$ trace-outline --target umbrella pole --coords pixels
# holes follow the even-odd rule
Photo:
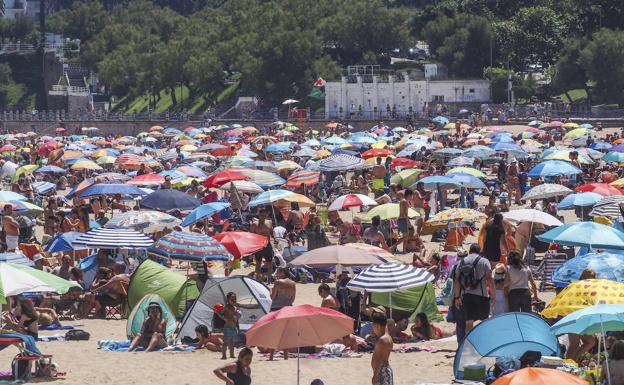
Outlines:
[[[608,352],[606,346],[605,334],[604,327],[602,320],[602,315],[600,315],[601,323],[601,328],[603,344],[605,349],[605,360],[607,375],[606,375],[608,384],[611,385],[610,376],[610,372],[608,360]]]
[[[298,341],[297,346],[297,385],[300,385],[300,345],[299,341]],[[299,340],[300,335],[298,330],[298,332],[298,339]],[[285,351],[284,354],[288,354],[288,351]]]

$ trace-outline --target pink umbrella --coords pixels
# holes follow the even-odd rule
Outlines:
[[[330,211],[345,209],[356,207],[364,205],[369,206],[373,206],[378,204],[374,199],[362,194],[346,194],[335,199],[331,204],[328,209]]]
[[[15,151],[17,148],[15,146],[11,145],[5,145],[1,147],[0,148],[0,152],[6,152]]]
[[[246,333],[246,341],[248,346],[257,346],[279,350],[326,344],[347,335],[353,333],[354,320],[338,311],[326,308],[321,308],[306,304],[298,306],[287,306],[278,311],[272,312],[260,318]],[[299,385],[299,359],[298,357],[297,381]]]
[[[162,185],[165,181],[165,177],[161,175],[149,173],[147,174],[139,175],[126,182],[127,184],[136,185]]]

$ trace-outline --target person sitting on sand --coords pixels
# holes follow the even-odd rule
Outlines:
[[[251,370],[250,366],[253,358],[253,353],[251,349],[247,347],[245,347],[240,350],[236,362],[224,365],[214,370],[213,372],[217,377],[228,385],[250,385],[252,381],[251,376]]]
[[[135,350],[140,346],[144,346],[147,353],[155,350],[164,348],[168,345],[165,339],[165,333],[167,326],[167,320],[162,318],[162,309],[157,302],[150,302],[148,306],[148,316],[143,323],[140,334],[135,337],[134,338],[128,350],[130,352]]]
[[[396,321],[391,318],[387,320],[387,325],[388,333],[396,342],[408,340],[412,337],[405,332],[407,329],[409,322],[406,318],[402,318]]]
[[[324,283],[318,286],[318,293],[322,300],[320,307],[329,308],[335,310],[339,310],[340,306],[338,301],[334,295],[331,292],[330,286]]]
[[[414,325],[411,328],[411,333],[415,339],[424,340],[435,340],[439,339],[443,337],[443,333],[441,329],[433,324],[429,322],[427,315],[424,313],[418,313],[416,316]]]
[[[200,339],[197,345],[197,349],[207,348],[206,349],[214,352],[218,352],[222,351],[223,347],[223,341],[219,335],[209,332],[206,325],[198,325],[195,329],[197,339]]]
[[[239,319],[241,315],[240,311],[237,306],[237,298],[236,294],[232,292],[228,292],[226,296],[226,304],[222,312],[216,314],[225,321],[223,341],[224,341],[222,349],[222,359],[226,359],[226,353],[229,347],[230,358],[234,358],[234,346],[238,337],[239,329]]]

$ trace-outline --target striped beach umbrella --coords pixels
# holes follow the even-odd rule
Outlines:
[[[232,255],[228,251],[220,242],[204,234],[174,231],[158,240],[148,251],[173,259],[177,259],[195,261],[226,261],[232,259]]]
[[[624,195],[614,195],[605,197],[596,202],[589,214],[591,216],[598,216],[611,218],[616,219],[622,216],[620,208],[620,204],[624,203]]]
[[[176,226],[180,225],[181,220],[171,215],[161,212],[153,210],[144,210],[136,211],[134,210],[114,216],[106,223],[105,227],[130,227],[146,234],[150,234],[168,229],[172,229]]]
[[[379,293],[388,292],[422,286],[434,280],[434,276],[424,269],[415,267],[410,265],[388,263],[386,264],[374,265],[367,268],[355,277],[347,284],[347,288],[359,291],[377,292]]]
[[[291,191],[285,190],[280,189],[278,190],[272,190],[266,191],[260,194],[255,197],[248,203],[248,207],[253,207],[265,205],[287,198],[296,194]]]
[[[236,171],[246,176],[248,180],[258,185],[263,188],[266,188],[284,185],[287,181],[276,174],[269,172],[261,170],[257,170],[245,168],[233,168],[232,170]]]
[[[288,179],[286,183],[286,187],[294,188],[299,187],[302,183],[306,186],[311,186],[315,185],[319,183],[319,179],[320,173],[319,171],[311,170],[305,170],[294,173]]]
[[[360,167],[364,165],[364,161],[360,158],[351,155],[343,154],[336,154],[328,157],[320,162],[319,166],[321,171],[325,172],[334,171],[339,171],[352,170]]]
[[[116,249],[125,249],[146,248],[152,246],[153,240],[145,235],[131,228],[125,227],[114,227],[109,228],[104,228],[94,229],[82,235],[72,243],[76,245],[82,245],[91,248]]]

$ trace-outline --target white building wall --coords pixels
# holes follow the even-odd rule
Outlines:
[[[391,110],[395,106],[397,114],[407,114],[411,106],[414,113],[422,111],[425,102],[430,103],[488,102],[490,97],[490,84],[488,80],[447,80],[433,81],[423,80],[395,82],[379,82],[377,77],[371,83],[363,83],[361,76],[356,83],[348,83],[344,76],[340,82],[327,82],[325,86],[326,96],[325,111],[328,118],[338,117],[347,118],[354,116],[359,113],[360,107],[363,113],[371,113],[375,111],[385,114],[389,105]],[[342,115],[340,110],[342,106]]]

